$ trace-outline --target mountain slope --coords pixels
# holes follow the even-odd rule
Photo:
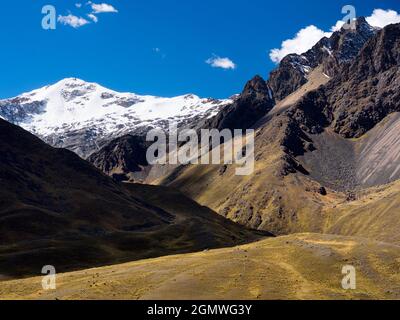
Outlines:
[[[370,187],[378,185],[383,185],[400,179],[400,141],[398,134],[400,127],[400,112],[395,112],[388,116],[365,135],[357,139],[347,139],[334,132],[331,128],[320,134],[309,135],[315,150],[306,153],[298,158],[313,178],[326,186],[342,191],[351,190],[356,191],[366,187]]]
[[[239,247],[215,250],[199,253],[166,257],[58,275],[58,286],[56,291],[43,291],[41,287],[41,277],[0,283],[0,299],[133,299],[172,299],[238,300],[245,299],[253,300],[312,299],[400,299],[400,247],[355,237],[309,234],[297,234],[288,236],[265,240]],[[356,269],[357,290],[344,290],[340,284],[343,278],[342,269],[346,265],[353,265]]]
[[[145,200],[140,188],[133,190],[115,182],[70,151],[52,148],[24,130],[0,119],[0,182],[5,187],[0,189],[0,275],[15,275],[38,274],[44,265],[54,265],[60,271],[114,263],[181,252],[187,252],[214,247],[234,245],[243,241],[253,240],[262,235],[247,230],[224,219],[208,209],[200,206],[177,193],[155,188],[152,192],[167,195],[165,202],[184,202],[189,208],[171,206],[164,210]]]
[[[400,112],[400,93],[397,87],[400,80],[400,58],[399,54],[400,42],[400,24],[387,26],[368,41],[352,64],[344,67],[341,72],[325,85],[305,96],[287,112],[287,116],[292,118],[314,144],[315,151],[305,153],[304,158],[310,172],[316,172],[327,180],[332,180],[331,187],[338,189],[343,189],[343,181],[347,180],[350,184],[344,187],[351,190],[359,188],[388,183],[400,178],[400,172],[396,161],[399,156],[399,142],[397,138],[398,124],[398,112]],[[342,175],[337,184],[330,174],[330,170],[320,170],[327,163],[323,159],[331,162],[333,170]],[[337,155],[342,156],[343,160],[335,161]],[[334,163],[341,162],[345,165],[337,167]],[[348,146],[341,150],[340,144]],[[356,138],[355,142],[348,138]]]
[[[93,153],[87,160],[107,174],[117,179],[121,179],[127,181],[152,183],[156,180],[171,172],[179,166],[174,165],[168,166],[149,166],[145,159],[147,148],[151,143],[146,143],[144,136],[135,136],[130,135],[117,138],[98,151]],[[259,76],[256,76],[246,84],[241,94],[235,98],[234,102],[226,106],[213,117],[204,120],[196,123],[192,127],[198,131],[200,136],[200,129],[216,129],[220,130],[227,129],[231,130],[236,129],[245,129],[250,127],[259,119],[268,113],[274,105],[271,91],[264,79]]]
[[[400,219],[400,180],[388,185],[370,188],[359,192],[355,201],[349,202],[341,202],[336,205],[325,208],[324,213],[326,220],[323,231],[332,234],[340,234],[350,236],[359,236],[395,244],[400,245],[399,223]]]
[[[165,98],[150,96],[142,96],[130,93],[121,93],[107,89],[95,83],[90,83],[74,78],[67,78],[57,83],[19,96],[11,99],[0,100],[0,117],[10,122],[21,126],[53,146],[66,148],[85,158],[111,140],[129,133],[142,134],[155,127],[164,129],[168,128],[169,123],[185,126],[216,114],[222,107],[231,102],[231,100],[202,99],[192,94],[171,98]]]

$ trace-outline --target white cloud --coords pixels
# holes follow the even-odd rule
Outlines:
[[[78,28],[91,23],[90,21],[97,23],[99,20],[96,14],[103,13],[116,13],[119,11],[111,5],[106,3],[102,3],[98,4],[91,1],[85,3],[86,6],[90,6],[93,12],[88,13],[87,16],[90,20],[80,17],[74,15],[70,13],[64,16],[59,14],[57,21],[65,25],[68,25],[74,28]],[[77,9],[82,8],[83,4],[79,2],[74,4]]]
[[[335,25],[331,27],[331,31],[333,32],[340,31],[340,30],[343,26],[345,23],[344,21],[340,20],[341,21],[337,21]]]
[[[66,16],[58,16],[58,22],[59,22],[65,25],[68,25],[74,28],[78,28],[90,23],[89,21],[81,17],[78,17],[71,14],[70,14]]]
[[[98,17],[95,15],[91,13],[87,15],[93,22],[97,23],[98,21]]]
[[[222,58],[218,56],[213,56],[213,57],[206,60],[206,63],[212,66],[212,67],[226,69],[232,69],[232,70],[236,68],[236,64],[230,59],[226,57],[227,58]]]
[[[305,52],[311,48],[322,38],[326,36],[329,37],[332,33],[325,32],[313,25],[307,27],[302,29],[297,33],[293,39],[289,39],[282,42],[280,49],[276,48],[271,50],[269,55],[272,61],[276,63],[280,62],[286,55],[294,53],[300,54]]]
[[[94,14],[95,12],[96,14],[101,13],[118,13],[118,10],[113,7],[112,5],[104,3],[98,4],[94,3],[89,1],[88,4],[90,4]]]
[[[339,31],[344,24],[342,20],[336,22],[336,24],[330,28],[330,32],[326,32],[313,25],[308,26],[302,29],[296,34],[294,38],[283,41],[280,48],[272,49],[269,54],[271,60],[276,63],[279,63],[286,55],[296,53],[301,54],[312,48],[318,41],[324,37],[331,37],[332,32]],[[375,9],[370,17],[365,17],[368,23],[373,26],[382,28],[389,24],[396,23],[400,23],[400,14],[393,10],[389,10]]]
[[[397,12],[393,10],[389,10],[375,9],[372,14],[372,15],[366,18],[367,22],[371,25],[373,26],[382,28],[390,24],[400,23],[400,14]]]

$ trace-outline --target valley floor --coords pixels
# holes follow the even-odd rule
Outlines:
[[[41,277],[0,282],[0,299],[168,299],[329,299],[400,299],[400,246],[369,240],[363,238],[316,234],[293,234],[293,235],[267,239],[241,246],[139,261],[118,265],[61,274],[57,278],[57,291],[42,291]],[[343,278],[342,269],[346,265],[355,266],[357,286],[356,290],[344,290],[341,283]]]

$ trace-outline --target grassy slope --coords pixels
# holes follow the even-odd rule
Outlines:
[[[337,205],[326,208],[325,212],[326,218],[325,226],[323,232],[346,235],[367,237],[373,239],[383,241],[400,245],[400,235],[399,231],[400,213],[400,180],[386,186],[371,188],[360,193],[358,200],[348,203],[340,203]]]
[[[0,188],[0,276],[22,276],[39,274],[44,265],[54,265],[60,272],[105,265],[171,254],[184,253],[225,246],[232,246],[257,239],[259,235],[231,222],[175,192],[169,192],[162,188],[153,188],[152,192],[155,196],[159,191],[163,203],[181,203],[181,207],[167,206],[163,209],[141,197],[147,189],[137,186],[129,190],[127,186],[115,182],[78,156],[66,150],[52,148],[37,138],[20,128],[0,119],[0,181],[4,187]]]
[[[225,214],[224,208],[229,208],[227,217],[237,222],[256,228],[270,230],[276,234],[283,234],[303,232],[323,233],[363,237],[400,245],[399,225],[400,221],[400,180],[385,186],[371,188],[358,192],[356,201],[347,201],[345,194],[328,189],[328,196],[323,196],[316,192],[318,185],[306,177],[299,175],[290,175],[281,179],[272,174],[271,164],[264,168],[259,168],[260,172],[250,177],[238,178],[232,174],[220,177],[217,168],[206,170],[212,173],[206,175],[203,167],[189,167],[172,185],[193,197],[201,204],[209,206],[220,214]],[[189,181],[192,176],[197,177],[194,186]]]
[[[45,292],[41,288],[41,278],[33,278],[0,283],[0,299],[167,299],[384,299],[400,299],[400,247],[393,245],[352,237],[310,234],[297,234],[276,238],[272,238],[239,247],[221,249],[204,252],[165,257],[58,275],[58,290]],[[357,289],[353,291],[343,290],[341,286],[342,270],[343,265],[353,265],[357,272]]]

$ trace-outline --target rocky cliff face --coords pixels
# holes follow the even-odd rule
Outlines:
[[[343,65],[335,77],[326,85],[306,95],[289,110],[289,115],[298,120],[299,125],[311,133],[320,132],[324,127],[329,126],[337,133],[346,138],[356,138],[361,136],[371,129],[389,114],[396,111],[400,111],[399,106],[400,91],[398,90],[400,78],[399,64],[400,30],[400,24],[388,26],[379,32],[366,43],[352,63]]]
[[[100,150],[92,154],[87,160],[108,175],[119,181],[143,182],[145,178],[145,172],[143,172],[148,164],[146,157],[146,152],[149,145],[145,140],[146,137],[127,135],[114,140]]]
[[[327,84],[314,91],[308,93],[286,111],[283,116],[288,117],[297,130],[293,129],[288,132],[284,145],[289,154],[296,157],[301,156],[304,166],[313,177],[325,185],[337,190],[358,190],[364,187],[388,183],[400,178],[399,166],[389,162],[398,160],[399,143],[393,136],[398,125],[391,115],[400,111],[400,62],[399,58],[400,38],[400,24],[388,26],[375,34],[363,47],[351,63],[344,64]],[[349,138],[359,138],[356,142]],[[380,124],[384,121],[390,125]]]
[[[372,128],[389,114],[395,111],[400,111],[400,92],[399,88],[400,82],[400,24],[388,26],[379,32],[376,37],[372,38],[363,49],[355,61],[349,66],[343,69],[343,71],[326,89],[329,98],[328,102],[335,116],[335,120],[333,126],[335,131],[345,137],[359,137]]]

